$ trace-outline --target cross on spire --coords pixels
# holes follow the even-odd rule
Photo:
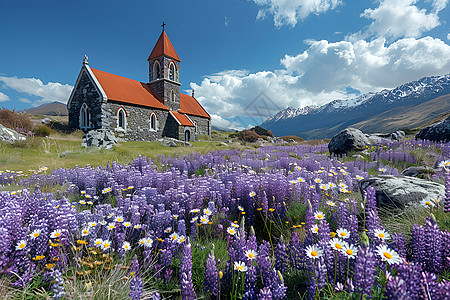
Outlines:
[[[164,22],[164,20],[161,26],[163,29],[164,32],[164,28],[166,25]]]

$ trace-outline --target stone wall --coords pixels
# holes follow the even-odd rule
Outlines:
[[[162,135],[163,136],[171,137],[176,139],[180,139],[179,132],[181,126],[179,126],[177,122],[173,116],[169,115],[167,118],[165,126],[163,130]]]
[[[210,119],[209,119],[202,117],[190,115],[188,115],[191,120],[197,122],[197,125],[196,140],[198,135],[206,135],[210,136],[211,130],[211,124]]]
[[[102,109],[105,128],[108,127],[116,132],[117,136],[129,140],[153,141],[163,136],[164,129],[167,127],[166,121],[168,118],[168,111],[155,109],[133,105],[125,104],[109,100],[108,102],[103,105]],[[126,125],[124,130],[118,126],[118,111],[122,107],[126,113]],[[150,120],[150,115],[154,112],[157,116],[157,131],[151,131]]]
[[[102,108],[102,98],[86,71],[83,71],[79,82],[77,88],[74,93],[72,100],[68,105],[69,120],[69,124],[70,128],[79,128],[81,106],[85,103],[88,105],[91,117],[91,129],[98,129],[102,128],[102,120],[101,116]]]

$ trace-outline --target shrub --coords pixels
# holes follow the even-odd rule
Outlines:
[[[33,132],[36,136],[40,136],[44,137],[49,136],[52,132],[53,130],[47,126],[45,125],[39,125],[34,128],[33,127]]]
[[[11,129],[16,130],[18,129],[23,132],[28,132],[32,130],[33,128],[33,124],[29,116],[25,113],[18,113],[13,110],[13,111],[3,108],[4,109],[0,109],[0,124]]]
[[[303,138],[293,135],[287,135],[289,136],[285,136],[279,137],[285,141],[294,140],[296,142],[303,142],[304,140]]]
[[[260,136],[255,132],[251,130],[243,130],[241,133],[241,139],[246,142],[256,142]]]
[[[251,130],[257,133],[258,135],[263,136],[267,136],[274,137],[271,130],[267,130],[261,127],[257,126],[251,129]]]

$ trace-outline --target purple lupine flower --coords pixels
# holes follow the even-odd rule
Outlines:
[[[269,287],[265,287],[261,289],[257,299],[260,300],[272,300],[272,293]]]
[[[443,268],[448,269],[450,269],[450,246],[449,248],[450,242],[450,233],[448,230],[444,230],[446,231],[442,232],[442,246],[441,244],[442,250],[442,256]]]
[[[444,202],[444,212],[449,213],[450,213],[450,170],[446,169],[445,170],[445,186],[446,190]]]
[[[186,224],[184,219],[178,219],[178,234],[185,236],[186,236]]]
[[[366,203],[366,228],[367,228],[369,232],[374,232],[376,228],[377,229],[378,229],[382,228],[380,219],[378,215],[377,207],[376,192],[374,188],[372,187],[368,187],[365,191],[364,193],[367,200]]]
[[[353,282],[355,287],[363,294],[370,295],[373,286],[375,281],[375,271],[376,261],[375,257],[371,248],[366,247],[364,248],[360,248],[357,255],[354,267],[354,271]]]
[[[257,261],[261,276],[261,278],[264,287],[268,287],[272,286],[272,283],[274,279],[273,277],[272,262],[270,259],[270,245],[267,241],[263,241],[263,242],[260,246],[257,258]]]
[[[438,277],[436,274],[425,271],[421,273],[421,277],[419,283],[418,281],[418,285],[420,288],[418,293],[420,299],[442,299],[438,297],[438,296],[440,292],[440,285],[438,282]]]
[[[258,299],[254,290],[253,287],[248,289],[244,292],[244,294],[242,298],[242,300],[256,300]]]
[[[191,244],[189,240],[183,245],[183,249],[181,254],[180,267],[180,279],[182,299],[187,300],[196,299],[195,293],[192,280],[192,253]]]
[[[436,222],[429,217],[427,217],[425,226],[424,227],[425,251],[426,254],[424,258],[425,268],[427,270],[430,272],[437,273],[441,270],[443,263],[441,253],[442,242],[441,241],[441,232],[439,227]]]
[[[404,280],[397,276],[392,278],[387,282],[386,287],[386,291],[385,295],[386,295],[388,300],[410,299],[412,299],[410,297],[406,296],[406,288],[407,284]]]
[[[281,272],[282,273],[286,273],[288,269],[288,263],[289,257],[287,252],[286,243],[285,245],[283,238],[277,245],[274,253],[275,261],[275,268],[276,270]]]
[[[420,265],[424,264],[423,263],[423,259],[426,255],[424,233],[424,227],[417,224],[414,224],[412,228],[411,229],[411,238],[410,242],[411,252],[411,260],[417,264]]]
[[[143,282],[142,278],[136,276],[132,278],[130,282],[130,291],[129,295],[132,300],[137,300],[141,299],[141,296],[143,292]]]
[[[274,300],[278,300],[285,299],[286,295],[287,288],[284,284],[284,281],[282,275],[280,271],[277,271],[277,274],[274,275],[278,278],[276,278],[274,285],[272,289],[272,295]]]
[[[62,299],[65,295],[66,294],[64,288],[64,281],[62,277],[61,278],[62,274],[59,270],[55,270],[50,273],[51,278],[53,279],[52,282],[51,289],[53,292],[53,299]]]
[[[207,259],[205,271],[205,275],[204,286],[205,291],[215,296],[219,295],[218,294],[218,273],[215,260],[214,254],[214,250],[211,250],[211,252],[208,257]]]
[[[290,265],[299,271],[300,270],[305,266],[306,258],[304,254],[304,246],[303,242],[302,242],[299,234],[294,232],[292,235],[288,246],[290,258]]]
[[[402,279],[406,285],[406,290],[404,293],[404,297],[407,299],[417,299],[420,288],[418,283],[421,279],[421,274],[422,270],[420,266],[413,263],[407,264],[401,264],[397,265],[398,277]]]
[[[393,233],[392,236],[393,241],[392,243],[392,247],[402,258],[406,258],[406,245],[405,240],[402,234],[400,233]]]

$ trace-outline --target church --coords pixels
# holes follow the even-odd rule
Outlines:
[[[169,137],[181,140],[190,141],[196,140],[198,135],[211,135],[211,117],[194,97],[194,93],[187,95],[180,92],[180,59],[166,33],[163,26],[162,32],[147,60],[149,65],[149,82],[145,83],[123,77],[89,67],[87,56],[84,57],[82,67],[73,90],[68,101],[69,121],[70,128],[82,130],[86,132],[94,129],[105,129],[113,131],[117,137],[127,140],[153,141],[162,137]]]

